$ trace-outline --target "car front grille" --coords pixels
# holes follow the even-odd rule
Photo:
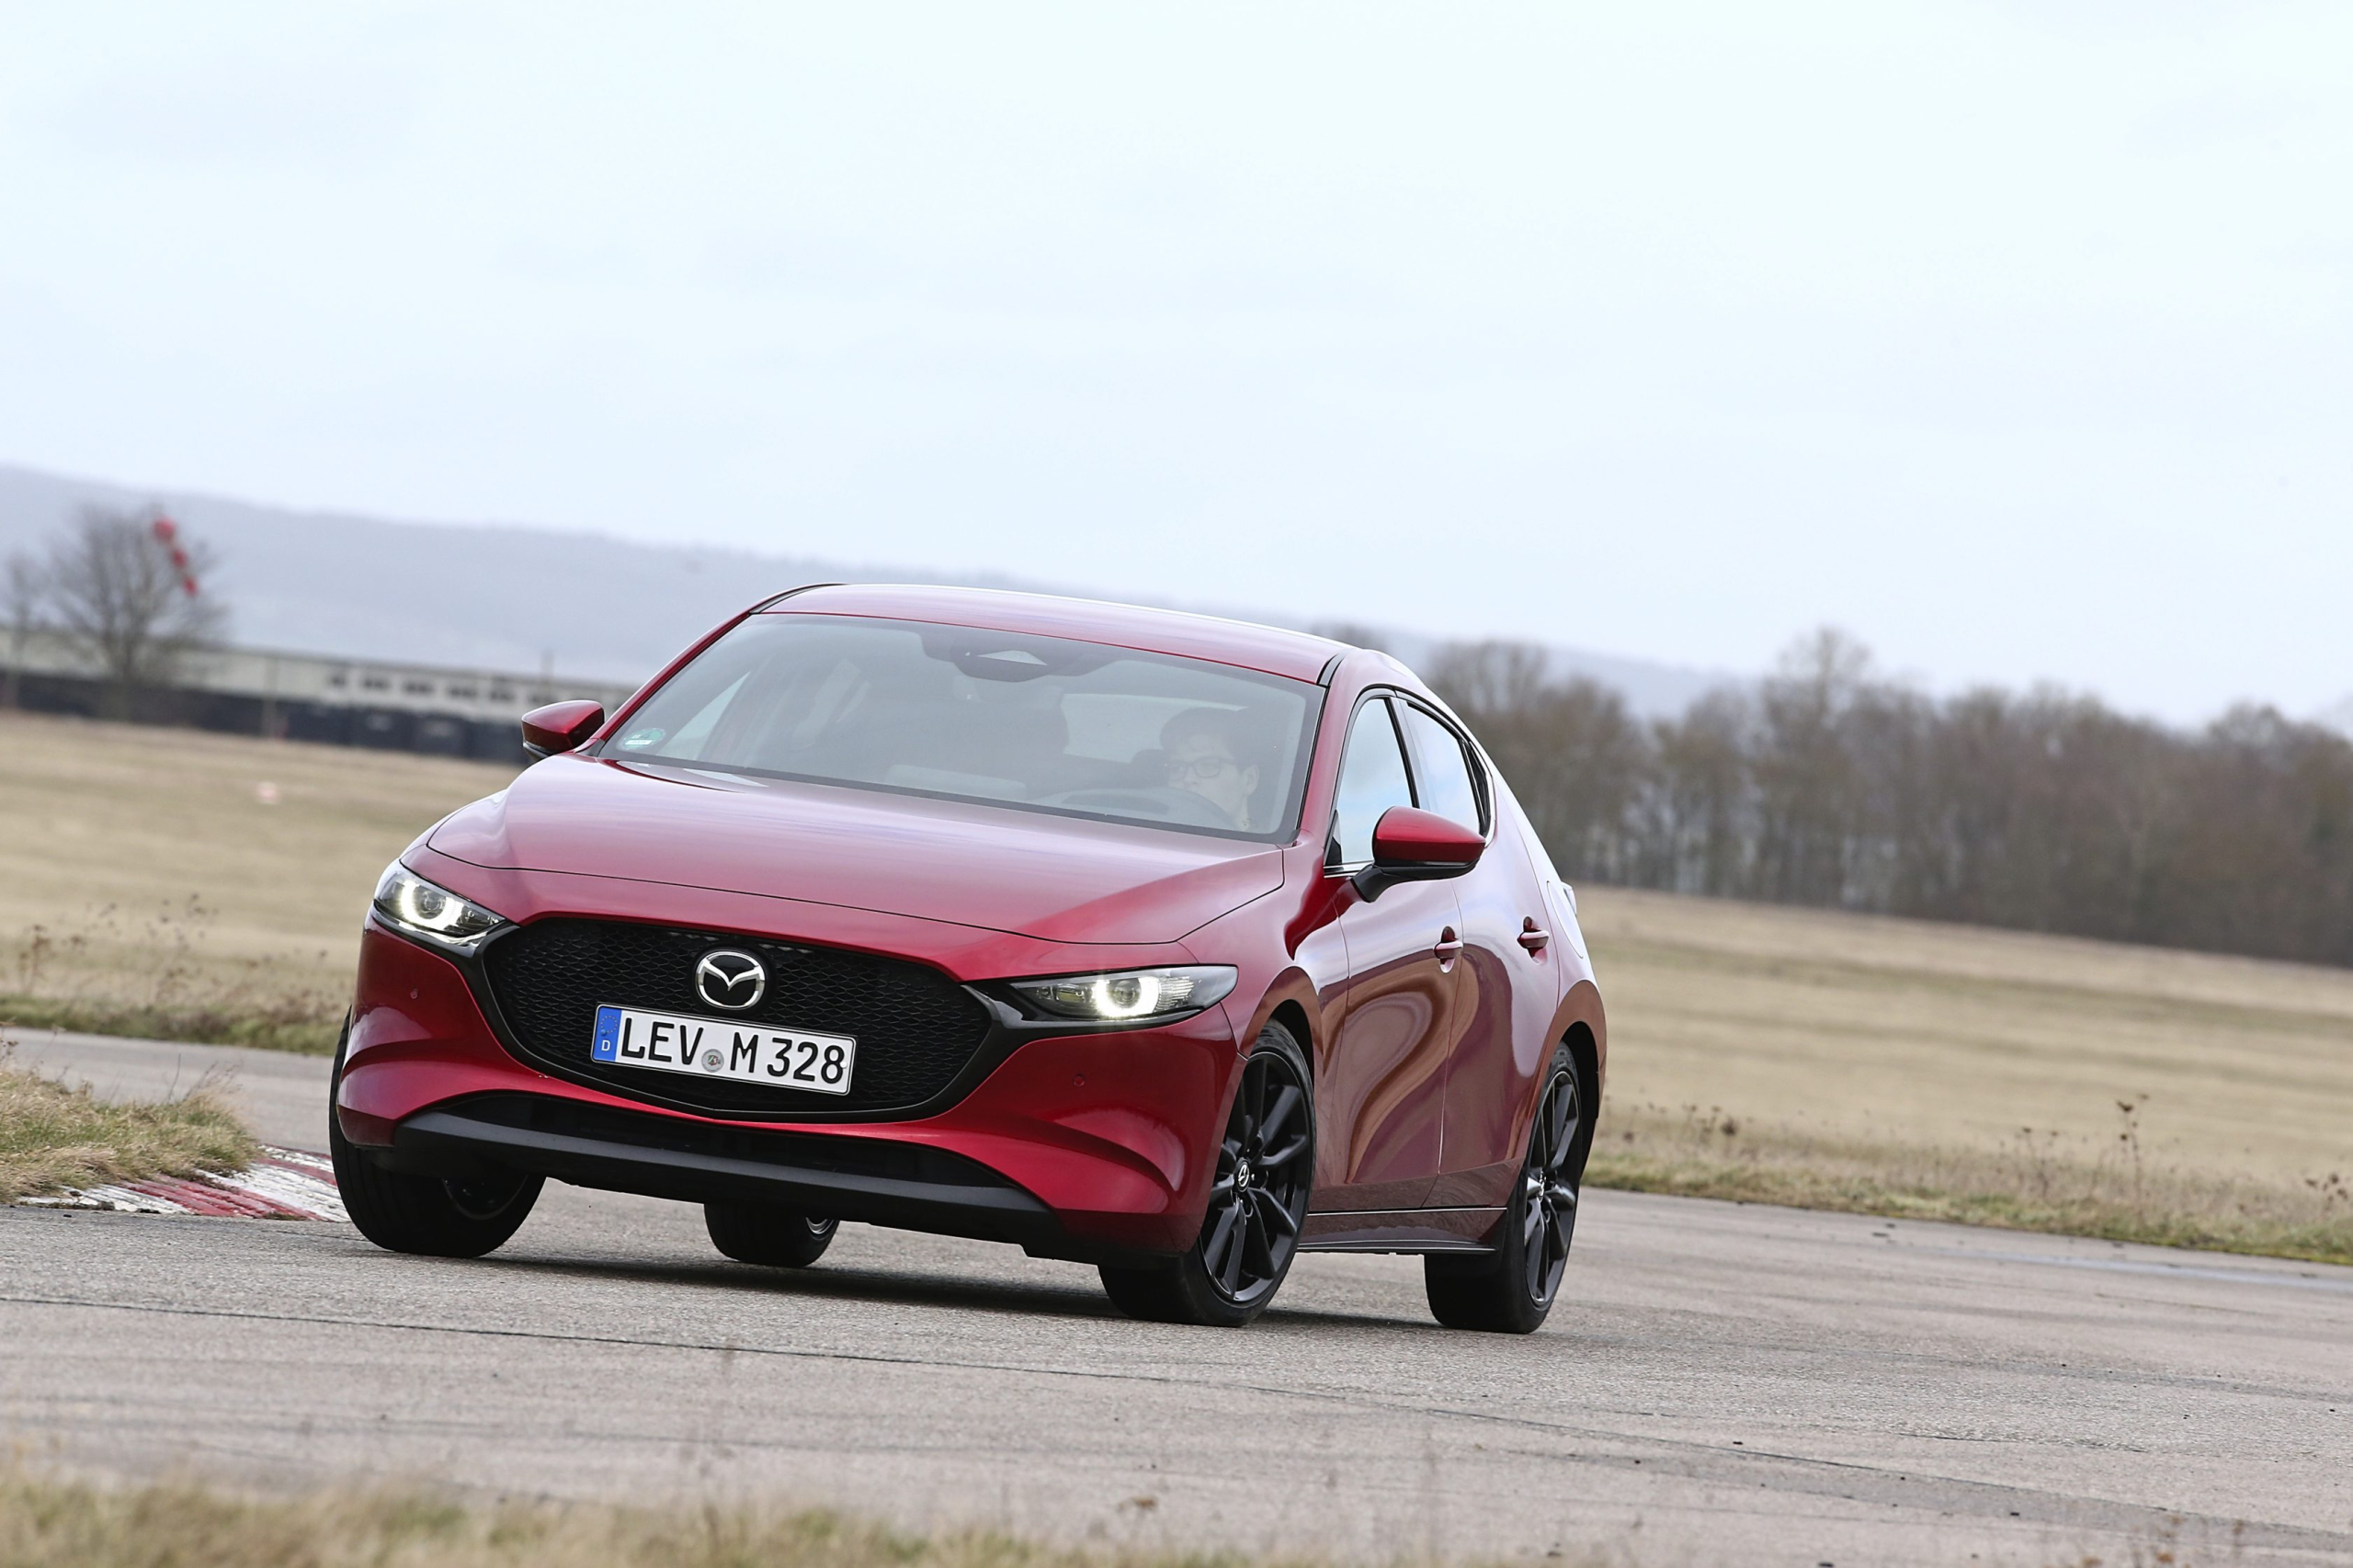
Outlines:
[[[554,918],[529,924],[488,944],[483,959],[491,991],[517,1046],[540,1064],[639,1100],[734,1117],[782,1119],[808,1114],[875,1113],[917,1107],[945,1090],[982,1047],[989,1018],[976,999],[941,971],[907,960],[725,932],[606,920]],[[858,1042],[851,1093],[836,1096],[597,1062],[590,1052],[597,1006],[613,1005],[705,1017],[727,1017],[787,1029],[850,1035]],[[760,1003],[745,1013],[723,1013],[701,997],[694,978],[700,957],[719,947],[748,951],[762,960],[769,981]]]

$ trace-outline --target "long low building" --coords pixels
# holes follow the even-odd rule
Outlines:
[[[280,738],[500,760],[522,759],[517,722],[523,712],[550,701],[586,698],[614,708],[632,695],[635,687],[559,676],[345,658],[274,650],[223,646],[184,657],[169,685],[137,693],[130,718]],[[0,694],[28,710],[97,716],[108,710],[102,666],[75,641],[49,629],[0,633]]]

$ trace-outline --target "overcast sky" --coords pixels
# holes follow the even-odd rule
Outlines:
[[[1106,591],[1549,639],[1688,665],[1756,670],[1802,628],[1835,621],[1937,687],[2051,678],[2182,720],[2248,695],[2309,712],[2353,689],[2353,6],[2242,4],[1381,6],[630,7],[7,5],[0,70],[0,460],[150,484],[420,518],[507,520],[1042,577]]]

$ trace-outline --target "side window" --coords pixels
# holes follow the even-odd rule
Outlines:
[[[1376,698],[1360,706],[1352,722],[1339,777],[1327,863],[1338,867],[1362,866],[1371,861],[1373,830],[1381,815],[1392,807],[1414,804],[1404,762],[1387,699]]]
[[[1480,792],[1473,781],[1471,761],[1459,736],[1435,716],[1410,703],[1397,704],[1411,751],[1420,807],[1479,832],[1485,831]]]

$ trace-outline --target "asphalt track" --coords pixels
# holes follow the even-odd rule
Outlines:
[[[1112,1314],[1086,1270],[990,1246],[850,1227],[817,1269],[788,1276],[731,1265],[711,1252],[690,1209],[553,1187],[518,1238],[492,1260],[449,1264],[380,1254],[343,1225],[0,1210],[0,1433],[71,1467],[134,1476],[187,1468],[274,1485],[349,1475],[417,1477],[494,1493],[634,1499],[759,1496],[839,1506],[920,1526],[973,1523],[1134,1545],[1267,1547],[1376,1561],[1413,1554],[1607,1557],[1639,1563],[2129,1562],[2170,1544],[2177,1562],[2353,1562],[2353,1270],[1638,1195],[1590,1197],[1563,1304],[1530,1339],[1448,1334],[1427,1319],[1411,1259],[1307,1257],[1266,1320],[1243,1333],[1134,1324]],[[62,1038],[27,1040],[21,1053],[114,1092],[149,1093],[230,1059],[265,1138],[316,1147],[324,1065],[316,1060]]]

